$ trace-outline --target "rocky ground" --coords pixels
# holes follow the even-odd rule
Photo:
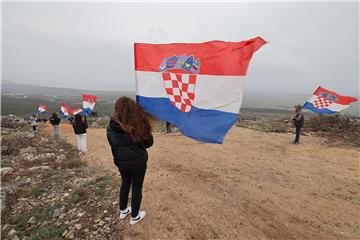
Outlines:
[[[2,180],[1,201],[1,239],[29,239],[34,240],[39,239],[115,239],[121,235],[117,215],[118,211],[114,211],[118,206],[118,197],[117,186],[114,180],[118,177],[114,174],[106,175],[107,171],[103,171],[98,168],[94,169],[81,160],[75,148],[65,141],[54,139],[40,131],[33,133],[23,119],[13,116],[2,118],[1,155],[1,176]]]

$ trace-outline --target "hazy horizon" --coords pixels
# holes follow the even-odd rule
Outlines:
[[[77,89],[112,91],[124,90],[135,91],[133,48],[134,42],[166,43],[171,42],[202,42],[211,40],[240,41],[259,36],[270,42],[255,54],[245,77],[245,92],[272,92],[306,94],[310,95],[319,85],[344,95],[359,96],[359,3],[258,3],[156,3],[84,2],[80,3],[60,2],[55,3],[43,2],[14,3],[6,2],[2,4],[3,21],[2,36],[2,79],[18,83],[54,87],[67,87]]]

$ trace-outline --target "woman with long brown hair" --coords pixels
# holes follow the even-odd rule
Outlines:
[[[120,97],[115,103],[113,115],[107,128],[107,136],[109,144],[110,144],[115,164],[119,169],[122,180],[120,191],[119,203],[120,207],[120,219],[125,219],[128,214],[131,213],[131,217],[130,224],[135,224],[140,221],[145,217],[146,213],[145,211],[140,211],[140,207],[142,198],[142,188],[147,166],[148,154],[146,148],[153,146],[152,128],[150,123],[151,119],[151,116],[142,110],[142,109],[135,101],[128,97]],[[132,185],[132,190],[131,207],[127,207],[129,191]]]

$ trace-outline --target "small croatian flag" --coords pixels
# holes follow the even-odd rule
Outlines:
[[[96,101],[96,96],[94,95],[85,95],[84,93],[83,98],[83,111],[84,115],[90,115],[94,108]]]
[[[335,92],[333,92],[321,87],[318,87],[311,98],[305,103],[304,108],[307,109],[311,110],[313,112],[321,114],[334,114],[344,110],[349,107],[352,102],[356,102],[358,99],[348,96],[342,96],[338,94]]]
[[[61,104],[61,106],[60,111],[63,118],[67,119],[73,111],[69,106],[62,101]]]
[[[45,114],[47,109],[47,106],[46,105],[40,104],[38,108],[38,114]]]
[[[243,91],[243,76],[246,75],[247,69],[253,54],[267,42],[261,38],[257,37],[246,41],[238,42],[213,41],[202,43],[189,43],[155,44],[136,43],[134,47],[135,53],[135,63],[137,94],[137,100],[144,110],[160,119],[175,124],[184,135],[203,142],[222,143],[227,132],[236,121],[242,101]]]

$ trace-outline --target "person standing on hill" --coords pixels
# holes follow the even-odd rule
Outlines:
[[[30,117],[30,122],[33,130],[35,133],[38,123],[37,122],[37,118],[35,114],[32,114]]]
[[[114,108],[114,113],[107,128],[107,136],[114,159],[114,163],[119,169],[122,180],[119,199],[120,211],[120,220],[125,219],[128,214],[131,213],[130,225],[132,225],[137,223],[145,217],[146,213],[145,211],[140,211],[140,207],[142,198],[142,188],[147,166],[148,154],[146,149],[152,146],[153,144],[152,128],[150,122],[152,117],[148,114],[133,100],[127,97],[120,97],[116,102]],[[129,191],[132,185],[132,190],[131,207],[127,207]]]
[[[166,125],[167,133],[171,133],[172,132],[171,129],[171,123],[166,121]]]
[[[59,130],[60,118],[58,117],[56,112],[53,112],[50,118],[49,119],[50,122],[53,128],[53,134],[54,138],[59,138],[60,136]]]
[[[296,105],[295,108],[295,115],[292,119],[293,123],[295,127],[295,137],[294,144],[299,144],[300,142],[300,138],[301,130],[304,124],[304,114],[300,111],[302,110],[302,106],[300,105]]]
[[[72,125],[76,136],[77,146],[78,149],[80,154],[85,153],[87,150],[86,139],[86,135],[88,126],[86,118],[86,115],[84,118],[84,120],[83,120],[81,115],[76,113],[74,121],[72,121]]]

